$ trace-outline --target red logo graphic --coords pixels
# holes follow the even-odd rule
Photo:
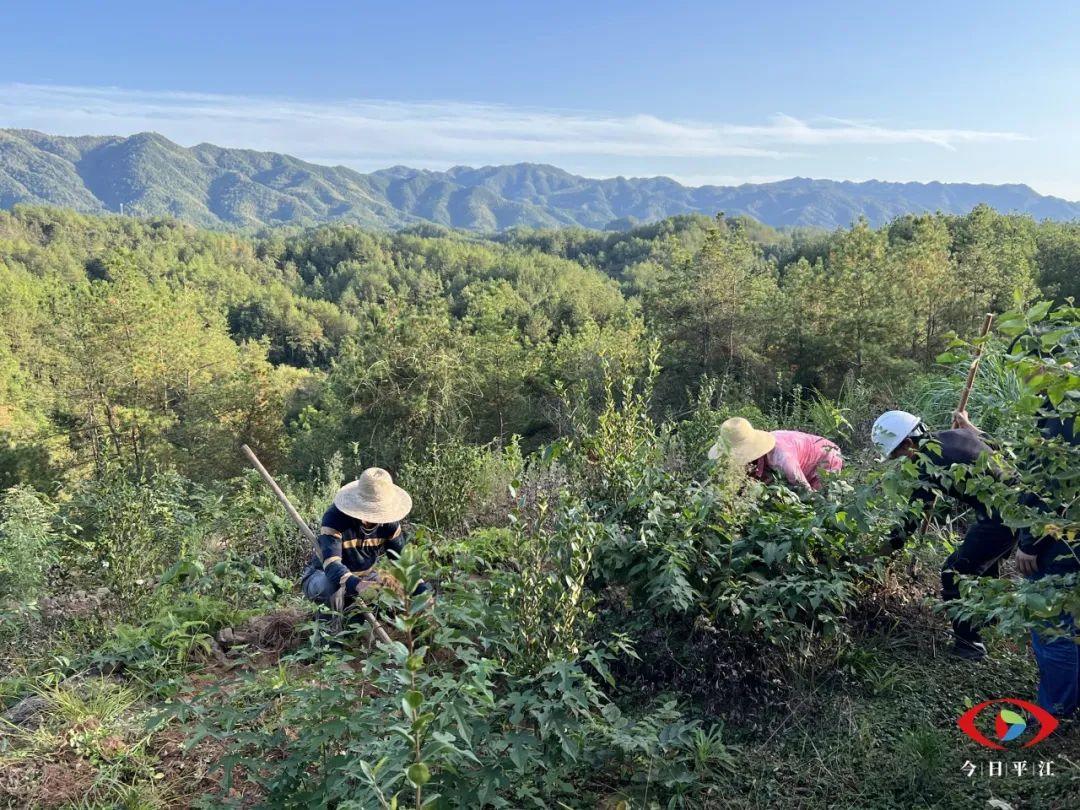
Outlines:
[[[960,729],[974,741],[985,747],[998,750],[1006,750],[1005,746],[993,741],[984,735],[976,726],[976,720],[987,707],[997,704],[1007,704],[1020,708],[1039,723],[1039,730],[1022,748],[1031,747],[1047,738],[1058,726],[1058,720],[1042,708],[1030,702],[1014,698],[1002,698],[982,702],[965,712],[957,721]],[[995,719],[995,735],[1003,742],[1010,742],[1023,734],[1028,726],[1028,721],[1021,713],[1002,705]]]

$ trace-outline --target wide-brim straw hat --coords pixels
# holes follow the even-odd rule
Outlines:
[[[725,421],[720,427],[720,440],[709,450],[708,457],[714,461],[726,452],[730,458],[738,464],[747,464],[765,455],[774,449],[776,442],[775,436],[769,432],[755,429],[747,419],[740,417],[734,417]]]
[[[412,499],[408,492],[393,483],[390,473],[382,468],[373,467],[367,469],[355,480],[342,487],[334,497],[334,505],[346,515],[371,523],[388,523],[400,521],[409,513],[412,507]]]

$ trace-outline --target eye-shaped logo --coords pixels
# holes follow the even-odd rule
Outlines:
[[[1040,724],[1037,733],[1021,747],[1028,748],[1047,738],[1057,727],[1058,721],[1044,709],[1030,702],[1014,698],[1003,698],[983,702],[971,708],[958,719],[958,726],[966,735],[979,744],[992,749],[1005,750],[1005,746],[991,740],[976,727],[976,719],[991,705],[1009,704],[1026,712],[1028,717],[1012,708],[1000,706],[994,722],[994,735],[1002,742],[1011,742],[1021,737],[1029,726],[1029,716]]]

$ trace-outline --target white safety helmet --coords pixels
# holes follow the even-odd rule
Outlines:
[[[887,459],[904,440],[913,434],[918,432],[923,422],[919,417],[907,412],[898,410],[891,410],[882,414],[874,423],[871,432],[871,440]]]

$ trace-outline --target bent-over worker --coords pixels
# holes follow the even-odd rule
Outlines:
[[[924,503],[924,509],[932,507],[939,492],[961,505],[973,509],[976,518],[968,527],[961,544],[945,561],[941,574],[941,597],[946,602],[959,598],[959,576],[998,576],[1001,561],[1011,553],[1016,544],[1016,535],[994,510],[988,510],[977,497],[966,493],[949,472],[951,467],[973,467],[982,455],[993,452],[963,410],[954,414],[955,428],[931,433],[917,415],[895,410],[884,413],[875,421],[871,433],[872,441],[887,460],[905,457],[913,461],[917,467],[918,485],[911,497]],[[978,629],[968,620],[953,619],[954,655],[971,660],[980,660],[988,654]],[[894,551],[900,550],[919,525],[920,518],[914,514],[892,532],[889,543]]]
[[[739,465],[747,465],[750,476],[764,481],[770,471],[782,474],[788,483],[803,490],[818,490],[822,487],[821,472],[839,473],[843,466],[843,458],[837,445],[825,438],[811,434],[787,430],[766,431],[755,429],[746,418],[734,417],[725,421],[720,427],[720,440],[708,451],[709,458],[715,460],[725,452]]]
[[[340,589],[343,606],[351,605],[359,597],[381,587],[395,587],[396,583],[380,575],[376,568],[379,558],[387,553],[396,559],[407,542],[400,523],[412,509],[412,498],[406,491],[393,483],[391,475],[384,469],[373,467],[365,470],[359,478],[341,487],[323,516],[315,550],[301,580],[303,593],[308,599],[332,607]],[[425,592],[430,587],[422,583],[416,593]]]

